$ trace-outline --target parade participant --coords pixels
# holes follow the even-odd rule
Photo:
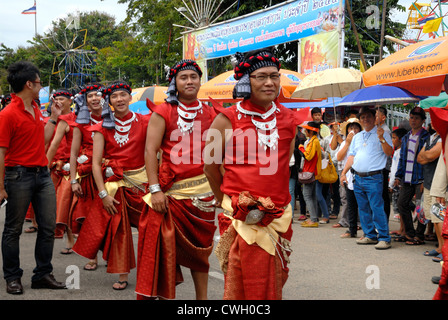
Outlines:
[[[65,284],[56,281],[52,273],[53,267],[51,262],[54,244],[56,205],[55,190],[47,166],[48,162],[45,152],[45,146],[51,139],[57,119],[61,112],[55,104],[52,108],[52,115],[46,126],[40,111],[40,107],[33,101],[39,97],[39,92],[42,87],[38,68],[28,62],[16,62],[9,67],[7,79],[13,90],[11,105],[0,113],[0,202],[7,201],[3,235],[2,236],[2,253],[4,277],[7,283],[6,290],[8,294],[23,294],[23,287],[20,281],[24,271],[20,268],[19,252],[20,248],[19,241],[28,208],[32,204],[39,227],[35,247],[35,253],[36,267],[33,272],[31,288],[35,289],[42,288],[61,289],[65,288]]]
[[[361,245],[375,244],[375,248],[381,250],[391,248],[389,229],[382,196],[383,181],[383,170],[386,165],[387,158],[393,154],[392,141],[390,135],[381,128],[375,127],[375,111],[367,106],[363,106],[357,114],[364,130],[354,136],[350,146],[347,161],[340,178],[341,183],[347,183],[346,173],[351,169],[354,174],[354,191],[358,206],[360,222],[365,236],[355,242]]]
[[[76,95],[74,100],[75,104],[76,121],[68,123],[73,129],[73,137],[71,146],[70,165],[70,182],[73,194],[73,201],[70,213],[70,219],[71,229],[74,234],[79,234],[82,223],[91,211],[98,211],[102,210],[102,202],[98,195],[98,191],[92,173],[93,133],[88,128],[100,122],[102,113],[101,100],[103,86],[99,84],[88,84]],[[97,257],[91,259],[84,267],[85,270],[96,270],[97,266]]]
[[[73,197],[69,177],[70,173],[69,166],[71,142],[73,135],[73,129],[67,123],[76,120],[76,114],[71,111],[72,100],[73,96],[69,90],[64,89],[60,89],[52,94],[51,98],[54,102],[62,111],[61,115],[58,119],[58,121],[53,138],[49,147],[47,153],[51,175],[56,191],[57,204],[56,225],[55,238],[62,238],[66,233],[66,247],[59,253],[64,254],[68,254],[72,253],[72,249],[74,242],[74,237],[69,226],[69,213]]]
[[[445,216],[442,227],[441,235],[444,239],[443,246],[441,249],[442,258],[444,262],[442,265],[442,268],[437,290],[433,298],[435,300],[448,300],[448,263],[446,262],[448,259],[448,220]],[[430,107],[429,111],[431,118],[431,123],[433,127],[439,134],[442,140],[442,156],[446,165],[446,160],[448,128],[448,111],[443,108]],[[448,169],[445,170],[448,176]],[[448,168],[448,166],[444,166]]]
[[[140,218],[137,270],[137,283],[136,290],[139,299],[154,297],[174,299],[176,281],[182,278],[179,266],[189,267],[194,283],[197,300],[207,299],[209,256],[212,252],[215,227],[215,208],[213,204],[214,196],[203,171],[202,151],[205,145],[205,133],[210,126],[216,114],[213,108],[203,103],[197,99],[202,73],[196,62],[192,60],[182,60],[170,68],[168,96],[166,102],[154,108],[148,128],[145,159],[150,193],[145,198],[147,205]],[[161,149],[161,164],[157,159],[157,153]]]
[[[84,221],[80,233],[73,249],[78,254],[89,259],[95,259],[99,250],[103,250],[103,257],[107,262],[107,272],[119,274],[119,280],[112,285],[114,290],[124,290],[128,285],[128,275],[135,266],[135,258],[131,227],[137,227],[143,205],[142,196],[146,194],[147,182],[144,157],[146,132],[149,119],[149,115],[142,115],[130,111],[129,106],[132,99],[130,86],[123,82],[116,82],[109,86],[103,91],[102,114],[103,121],[89,128],[94,133],[93,142],[92,171],[95,183],[99,191],[98,196],[102,199],[103,209],[99,211],[91,211]],[[112,112],[109,102],[114,111]]]
[[[215,119],[209,131],[208,143],[206,147],[204,170],[214,193],[223,210],[218,216],[221,237],[216,252],[225,276],[224,299],[281,299],[283,286],[287,279],[290,248],[289,244],[292,237],[290,195],[287,187],[289,180],[289,163],[293,150],[297,127],[308,115],[309,107],[301,112],[293,112],[283,106],[276,100],[280,86],[280,62],[267,48],[242,55],[237,53],[238,64],[234,67],[235,77],[238,81],[234,89],[234,97],[245,99],[230,107],[223,109]]]

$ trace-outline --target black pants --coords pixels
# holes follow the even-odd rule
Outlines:
[[[354,191],[349,189],[346,184],[345,186],[347,203],[347,210],[349,226],[349,231],[352,236],[356,236],[357,234],[358,211],[358,207]]]
[[[417,227],[418,228],[414,228],[414,224],[412,216],[412,213],[415,207],[415,205],[411,202],[415,194],[417,199],[421,199],[421,184],[402,183],[398,198],[397,204],[399,213],[404,226],[406,235],[411,238],[417,237],[420,240],[424,241],[424,233],[427,226],[418,222]]]
[[[391,202],[388,189],[389,175],[390,171],[386,169],[383,169],[383,191],[382,196],[384,203],[384,210],[386,214],[387,220],[388,222],[389,220],[391,209]]]

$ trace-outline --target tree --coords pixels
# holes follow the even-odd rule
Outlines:
[[[79,47],[86,50],[98,51],[104,48],[112,46],[116,42],[125,39],[131,38],[131,34],[125,25],[116,25],[114,17],[104,12],[93,11],[91,12],[81,12],[79,21],[80,23],[78,33],[73,29],[66,29],[66,19],[59,19],[52,22],[52,26],[50,30],[42,35],[38,34],[33,40],[28,42],[32,45],[28,47],[19,47],[15,50],[8,48],[3,45],[0,49],[0,84],[2,93],[7,93],[10,91],[6,79],[7,69],[9,65],[17,61],[23,60],[27,60],[33,63],[40,69],[42,82],[49,85],[53,90],[64,85],[60,80],[63,79],[63,75],[59,76],[58,71],[63,72],[63,64],[64,50]],[[93,64],[91,72],[99,72]],[[98,73],[99,80],[103,80],[102,75]],[[62,64],[59,70],[59,64]]]

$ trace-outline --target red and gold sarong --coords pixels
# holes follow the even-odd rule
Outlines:
[[[103,252],[103,259],[108,262],[107,272],[122,274],[128,273],[136,266],[134,248],[131,227],[138,227],[140,216],[144,206],[142,198],[146,192],[134,186],[125,180],[105,182],[107,192],[119,202],[116,206],[118,213],[111,215],[103,209],[96,211],[91,211],[84,222],[77,240],[72,250],[82,256],[89,259],[94,259],[101,249]],[[125,174],[131,174],[134,180],[142,183],[146,183],[146,173],[144,169],[134,171],[125,172]]]
[[[136,292],[139,300],[148,297],[162,297],[166,299],[175,299],[175,285],[183,281],[180,265],[195,271],[207,273],[209,269],[208,259],[213,249],[213,238],[216,227],[214,222],[215,216],[214,207],[210,207],[210,203],[214,198],[205,175],[196,177],[187,179],[174,183],[166,193],[169,203],[169,211],[165,214],[158,213],[151,208],[150,194],[145,197],[146,206],[142,213],[139,225],[139,231]]]
[[[237,201],[225,195],[222,204],[224,211],[218,215],[221,237],[215,252],[221,264],[225,276],[224,299],[229,300],[282,300],[282,289],[288,277],[289,268],[287,267],[290,251],[290,241],[292,236],[291,219],[291,206],[287,206],[282,215],[279,215],[280,209],[272,210],[273,215],[267,219],[266,214],[259,224],[248,225],[243,221],[234,217],[234,213],[239,217],[241,208],[234,207]],[[245,197],[240,196],[235,199],[249,200]],[[267,199],[263,197],[262,202],[257,201],[259,206]],[[271,221],[266,225],[266,221]]]
[[[70,175],[69,171],[64,170],[63,167],[66,163],[60,160],[52,163],[50,168],[51,170],[51,177],[55,187],[56,193],[56,223],[55,238],[62,238],[67,228],[70,224],[70,209],[72,204],[73,198],[73,194],[70,183]]]

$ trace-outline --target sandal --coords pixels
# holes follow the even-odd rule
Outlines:
[[[434,249],[430,251],[426,251],[422,254],[426,256],[431,256],[435,257],[439,255],[440,253],[436,250]]]
[[[425,242],[417,238],[413,238],[415,239],[408,240],[404,243],[407,245],[421,245],[425,244]]]
[[[439,262],[443,261],[443,256],[440,252],[440,254],[433,258],[432,260],[435,262]]]
[[[403,235],[399,236],[395,238],[394,239],[395,242],[403,242],[412,241],[412,239],[409,239],[405,236],[401,236]]]
[[[95,271],[97,269],[98,265],[97,263],[93,261],[89,261],[84,267],[84,270],[91,271]]]
[[[73,252],[72,248],[64,248],[64,249],[60,251],[60,253],[65,255],[72,254]]]
[[[118,288],[113,286],[112,288],[115,290],[122,290],[126,289],[128,285],[128,281],[119,281],[119,280],[115,282],[115,284],[119,284],[121,286],[119,287]],[[120,287],[123,285],[124,285],[124,287]]]
[[[337,223],[333,225],[332,228],[341,228],[345,226],[343,226],[339,223]]]
[[[24,230],[25,232],[26,233],[33,233],[38,231],[38,228],[33,226],[31,226]]]

